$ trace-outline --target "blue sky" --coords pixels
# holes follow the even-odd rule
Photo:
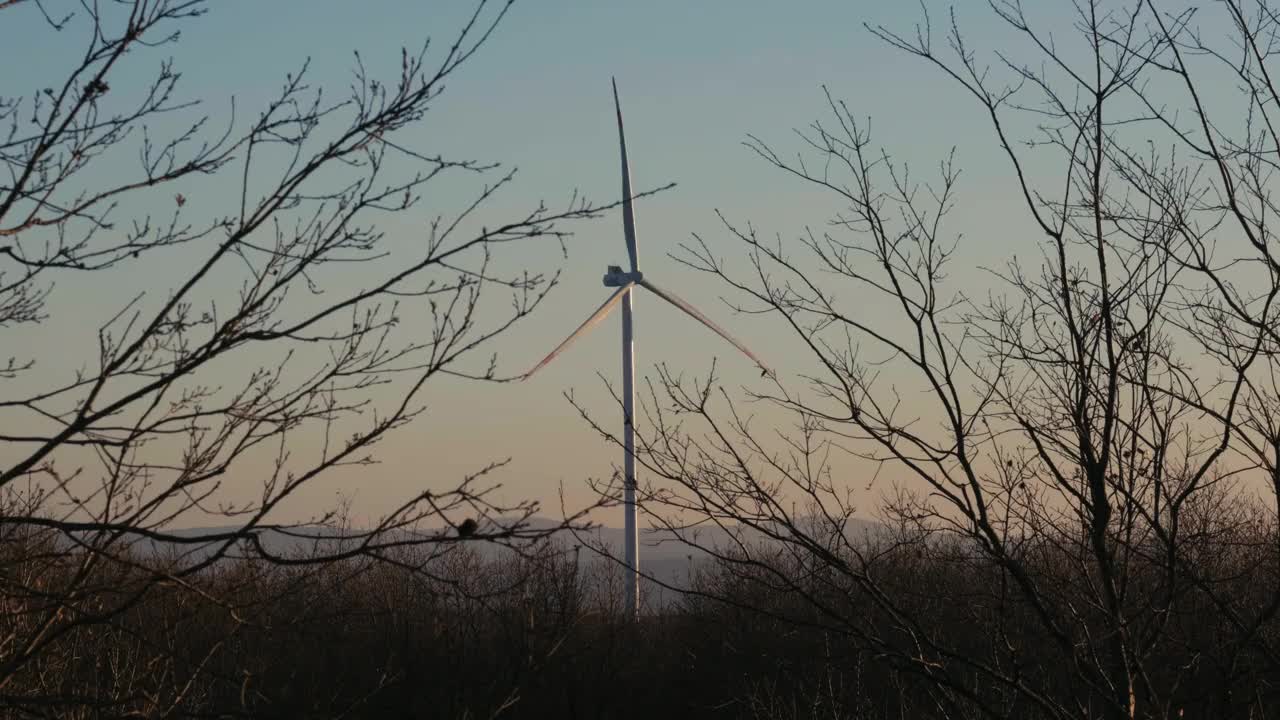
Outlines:
[[[887,47],[864,29],[863,22],[909,32],[921,15],[918,5],[886,0],[812,0],[806,3],[703,1],[589,2],[519,0],[489,45],[451,81],[444,99],[410,135],[420,149],[519,166],[518,183],[486,211],[494,219],[542,200],[560,205],[576,187],[600,202],[618,197],[616,142],[609,79],[619,79],[637,190],[677,181],[677,188],[640,204],[637,210],[643,271],[701,307],[785,372],[799,371],[773,321],[734,316],[718,299],[725,289],[665,257],[696,231],[719,253],[736,251],[715,216],[716,209],[767,234],[795,235],[807,224],[820,225],[836,210],[826,198],[771,169],[740,144],[750,132],[790,153],[800,148],[790,131],[824,115],[822,84],[871,121],[877,142],[927,175],[954,145],[965,173],[955,226],[969,235],[961,271],[994,259],[1031,229],[1016,215],[993,226],[986,221],[995,206],[1017,202],[983,114],[934,68]],[[570,388],[607,420],[613,412],[596,372],[618,379],[618,322],[614,318],[528,384],[495,387],[442,383],[429,397],[431,414],[381,447],[383,483],[355,491],[357,506],[373,514],[424,483],[444,485],[492,458],[512,456],[515,464],[502,478],[510,494],[554,501],[562,482],[572,501],[584,499],[583,477],[608,475],[616,456],[582,423],[560,394]],[[313,83],[343,91],[357,48],[373,70],[395,70],[401,46],[418,47],[428,35],[447,43],[472,2],[217,0],[204,17],[184,25],[182,40],[170,48],[188,96],[202,98],[217,125],[233,95],[240,108],[257,109],[308,56]],[[511,372],[529,366],[560,340],[605,296],[599,281],[606,265],[625,258],[618,215],[582,227],[569,248],[565,279],[536,318],[495,345]],[[726,381],[751,383],[758,373],[733,356],[731,348],[653,297],[638,297],[639,370],[645,374],[659,361],[700,374],[719,356]],[[70,58],[80,36],[50,40],[48,33],[23,32],[24,17],[11,11],[0,17],[0,47],[7,62],[0,63],[0,87],[28,90]],[[76,291],[85,340],[107,310],[99,295],[122,292],[118,285]],[[990,14],[976,4],[960,17],[978,46],[995,36]],[[304,505],[356,488],[351,478],[334,475]],[[152,54],[126,66],[118,87],[153,71],[160,56]],[[420,216],[386,229],[409,240],[422,230]],[[559,254],[537,251],[528,256],[544,270],[554,266]],[[930,3],[938,22],[946,6]],[[433,198],[446,206],[457,198]]]

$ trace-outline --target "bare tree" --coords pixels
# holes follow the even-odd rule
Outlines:
[[[61,83],[26,95],[0,95],[0,333],[4,333],[0,402],[0,704],[16,711],[59,716],[106,701],[69,681],[86,662],[72,647],[96,628],[127,635],[166,621],[137,610],[160,590],[224,608],[238,622],[249,622],[232,599],[214,596],[205,581],[215,563],[232,556],[273,563],[322,563],[359,556],[397,560],[404,545],[425,545],[412,570],[430,573],[430,564],[466,539],[518,543],[555,530],[527,525],[537,502],[495,502],[497,460],[448,485],[433,477],[371,528],[344,528],[341,505],[304,523],[281,524],[291,502],[322,475],[370,467],[375,444],[417,417],[427,405],[425,387],[443,377],[500,382],[492,341],[534,311],[556,278],[506,261],[508,247],[529,245],[563,253],[564,222],[591,218],[602,210],[574,195],[561,211],[541,205],[502,219],[488,216],[488,202],[512,183],[515,172],[496,164],[450,157],[406,134],[443,97],[444,83],[490,39],[512,2],[482,0],[448,43],[402,52],[390,77],[379,78],[357,53],[348,93],[336,98],[311,85],[306,63],[285,78],[278,95],[249,119],[235,103],[206,115],[163,50],[207,9],[203,0],[145,0],[61,5],[47,0],[0,1],[0,16],[34,34],[81,37],[84,51]],[[157,686],[122,684],[105,712],[164,715],[188,698],[199,662]],[[268,531],[286,544],[312,540],[317,526],[342,533],[341,541],[319,543],[303,557],[264,540]],[[407,243],[383,230],[388,220],[424,218],[424,231]],[[134,66],[148,58],[156,68],[149,84],[132,87],[120,69],[126,55]],[[89,299],[93,288],[136,288],[136,294],[115,308]],[[224,526],[197,538],[176,532],[184,523]],[[476,193],[459,204],[447,202],[470,183]]]
[[[1190,3],[1177,9],[1149,0],[1075,2],[1071,39],[1032,18],[1017,0],[990,0],[987,8],[1017,50],[972,48],[953,13],[940,30],[927,10],[913,33],[867,28],[890,47],[934,66],[987,118],[1015,194],[1005,208],[1025,214],[1040,235],[1014,241],[1008,262],[983,270],[992,290],[979,295],[948,281],[966,245],[947,218],[963,193],[954,161],[944,158],[936,178],[923,183],[873,141],[857,112],[827,94],[829,115],[800,133],[803,149],[796,159],[753,137],[746,145],[770,165],[832,198],[843,211],[793,240],[769,239],[724,217],[724,225],[751,259],[745,274],[695,236],[684,262],[719,277],[744,297],[742,310],[777,317],[791,335],[794,359],[815,371],[747,395],[793,414],[791,433],[754,425],[744,405],[709,378],[694,380],[663,370],[653,382],[638,455],[657,480],[648,490],[644,508],[658,521],[699,545],[697,527],[717,522],[739,542],[707,547],[728,571],[766,595],[704,587],[715,598],[832,631],[913,680],[914,714],[942,717],[1259,717],[1276,712],[1280,597],[1280,394],[1279,287],[1272,180],[1280,154],[1274,60],[1280,17],[1265,0]],[[853,457],[870,477],[895,477],[878,531],[854,531],[856,479],[832,470]]]

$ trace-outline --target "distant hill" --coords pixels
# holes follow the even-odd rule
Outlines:
[[[640,564],[642,573],[653,578],[643,581],[642,593],[647,603],[664,604],[676,598],[679,593],[667,588],[684,588],[699,565],[707,561],[707,552],[675,538],[671,533],[658,530],[643,530],[641,534]],[[281,556],[300,556],[318,551],[333,552],[352,547],[350,540],[332,528],[302,526],[285,531],[270,529],[258,531],[259,542],[268,553]],[[581,544],[580,562],[586,563],[609,559],[602,553],[608,553],[620,560],[623,554],[624,529],[612,527],[600,527],[578,535],[565,531],[552,536],[568,551]],[[201,545],[198,538],[234,532],[238,526],[216,526],[175,530],[169,534],[196,541],[170,544],[148,539],[139,539],[133,549],[146,553],[166,554],[180,552],[197,556],[213,550],[214,544]],[[728,548],[736,544],[727,530],[714,526],[694,530],[693,538],[699,546],[709,548]],[[853,538],[878,534],[884,527],[872,521],[854,520],[848,531]],[[496,557],[510,551],[499,543],[477,542],[474,546],[482,553]],[[527,524],[534,529],[549,528],[558,525],[556,521],[541,517],[530,519]],[[229,552],[232,556],[244,554],[248,547]],[[763,540],[763,535],[756,534],[755,541]],[[424,534],[437,532],[425,529]]]

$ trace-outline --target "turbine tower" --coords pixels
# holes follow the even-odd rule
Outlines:
[[[601,321],[621,302],[622,308],[622,352],[624,423],[624,487],[626,587],[626,611],[629,617],[635,617],[639,607],[639,578],[634,431],[634,341],[633,291],[638,286],[646,289],[694,318],[733,345],[767,373],[768,369],[750,350],[686,301],[648,281],[639,270],[632,193],[622,117],[615,79],[613,88],[621,154],[624,234],[631,272],[624,272],[620,266],[609,266],[603,280],[605,287],[617,288],[610,297],[567,338],[522,378],[527,379],[551,361],[577,339]]]

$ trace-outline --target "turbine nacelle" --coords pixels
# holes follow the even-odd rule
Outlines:
[[[630,284],[640,284],[643,280],[643,273],[638,271],[630,272],[624,272],[620,266],[611,266],[607,267],[607,272],[603,278],[603,283],[605,287],[620,287]]]
[[[674,293],[657,286],[638,270],[638,254],[632,193],[621,111],[615,82],[613,90],[618,127],[621,162],[623,233],[631,271],[627,272],[619,265],[609,265],[603,279],[603,285],[616,290],[567,338],[540,362],[521,377],[527,379],[551,361],[578,338],[600,322],[634,289],[643,288],[682,311],[727,341],[761,368],[763,376],[771,373],[767,366],[743,344],[697,309]],[[632,367],[631,349],[626,351],[626,367]],[[626,328],[627,348],[631,346],[630,330]],[[629,328],[631,324],[627,323],[623,326]]]

